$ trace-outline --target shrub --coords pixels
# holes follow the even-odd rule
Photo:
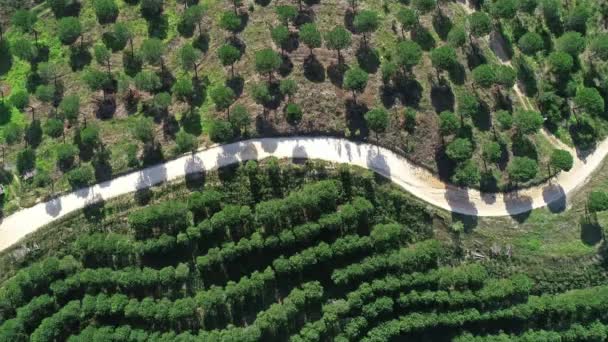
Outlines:
[[[176,148],[179,153],[191,152],[195,151],[198,147],[198,142],[197,137],[193,135],[184,131],[185,130],[180,130],[176,135]]]
[[[78,153],[78,149],[74,145],[67,143],[63,143],[58,145],[56,149],[57,162],[61,169],[65,169],[70,168],[73,164],[75,158]]]
[[[537,176],[538,170],[538,165],[536,161],[530,158],[526,157],[514,157],[508,166],[508,173],[511,180],[515,182],[524,182],[528,181],[532,179]]]
[[[56,138],[62,135],[64,130],[64,124],[62,120],[54,118],[52,118],[47,120],[44,126],[44,133],[51,137]]]
[[[582,87],[577,90],[574,102],[578,108],[589,114],[594,115],[600,115],[604,113],[605,106],[604,99],[596,88],[586,87]]]
[[[210,124],[209,130],[209,134],[210,138],[213,142],[226,142],[232,139],[234,134],[232,125],[228,122],[224,121],[216,120]]]
[[[434,67],[441,70],[446,70],[448,71],[453,69],[458,63],[458,58],[455,50],[450,46],[446,45],[435,49],[431,51],[431,60]]]
[[[94,10],[99,22],[99,23],[103,24],[108,23],[115,21],[118,15],[119,11],[118,7],[114,0],[94,0],[93,3]]]
[[[449,143],[446,149],[446,155],[452,160],[457,162],[461,162],[470,158],[471,158],[473,152],[473,148],[472,144],[470,140],[465,138],[458,138],[453,141]]]
[[[286,106],[285,111],[286,117],[288,122],[293,124],[297,124],[301,120],[303,115],[302,110],[299,105],[298,105],[294,103],[291,103]]]
[[[456,184],[462,186],[471,186],[479,184],[481,178],[479,170],[476,164],[471,160],[466,160],[466,161],[457,166],[454,173],[452,177],[452,181]]]
[[[540,51],[544,48],[544,43],[542,37],[538,34],[534,32],[528,32],[522,36],[518,41],[518,46],[523,53],[529,55],[535,54]]]
[[[476,37],[481,37],[486,35],[490,33],[491,29],[491,21],[490,17],[486,14],[482,12],[475,12],[468,17],[469,26],[472,35]]]
[[[573,157],[569,151],[558,149],[553,149],[550,159],[550,163],[553,168],[558,171],[568,171],[572,168],[573,164]]]
[[[496,78],[495,67],[489,64],[482,64],[473,69],[472,74],[473,79],[476,84],[484,88],[488,88],[492,86],[496,82]]]
[[[376,108],[367,112],[364,116],[366,123],[368,128],[376,133],[376,134],[384,132],[387,128],[389,123],[389,114],[385,109],[381,108]]]
[[[523,134],[531,134],[535,133],[542,127],[544,120],[541,114],[535,111],[529,111],[525,110],[516,112],[514,119],[514,123],[519,132]]]
[[[72,17],[66,17],[59,20],[58,25],[58,34],[59,38],[64,45],[69,45],[75,42],[80,36],[82,32],[82,28],[80,22],[78,18]]]
[[[17,159],[16,163],[17,169],[20,174],[24,174],[29,171],[33,170],[35,166],[36,158],[35,150],[29,147],[20,151],[17,155]]]
[[[557,51],[552,53],[548,56],[547,60],[549,64],[551,69],[554,73],[561,74],[565,74],[569,73],[572,69],[574,65],[574,61],[571,55],[564,52]]]
[[[575,57],[582,52],[585,48],[586,43],[584,37],[578,32],[574,32],[570,31],[565,33],[557,39],[555,46],[557,51],[565,52]]]
[[[10,99],[9,97],[9,102],[18,109],[21,110],[25,109],[29,104],[29,93],[26,91],[22,90],[18,90],[11,94]]]
[[[4,142],[9,145],[13,145],[21,140],[23,135],[23,131],[22,127],[17,124],[13,122],[8,122],[4,127],[2,132],[3,134]]]
[[[362,92],[364,91],[368,81],[368,74],[362,69],[356,66],[347,70],[344,75],[344,80],[343,85],[345,90],[351,90],[354,94],[358,92]]]
[[[68,172],[67,177],[68,175],[68,181],[73,189],[81,188],[91,183],[94,178],[94,173],[93,168],[89,165],[83,165]]]
[[[587,206],[590,212],[597,212],[604,211],[608,210],[608,193],[603,191],[599,191],[591,191],[588,196],[587,202]]]

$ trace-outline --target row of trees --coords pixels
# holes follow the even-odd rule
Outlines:
[[[429,239],[398,250],[382,254],[375,255],[365,258],[360,262],[351,264],[343,268],[334,270],[331,277],[335,284],[343,286],[367,279],[381,272],[395,271],[402,272],[406,271],[423,270],[435,266],[442,251],[441,245],[437,240]]]
[[[356,198],[350,203],[344,204],[338,212],[324,215],[315,223],[307,223],[287,229],[283,229],[278,235],[263,235],[257,232],[248,237],[242,238],[236,242],[228,242],[219,247],[209,249],[206,255],[197,257],[197,266],[203,272],[210,271],[218,267],[224,268],[244,258],[264,252],[270,252],[274,250],[289,250],[296,246],[308,245],[315,241],[322,235],[334,236],[353,233],[360,227],[367,223],[369,215],[373,212],[373,207],[370,202],[362,198]]]
[[[189,281],[190,270],[187,264],[181,263],[175,267],[168,266],[161,269],[130,267],[114,270],[110,268],[86,268],[64,279],[57,280],[50,285],[50,290],[58,302],[63,302],[68,298],[80,298],[84,293],[119,292],[129,295],[145,295],[158,297],[173,292],[180,293],[184,286]]]
[[[302,314],[303,309],[319,303],[323,296],[323,287],[317,282],[304,283],[300,288],[293,289],[288,296],[284,298],[283,302],[274,304],[266,310],[259,313],[254,323],[245,328],[239,327],[232,327],[221,330],[200,330],[198,335],[187,332],[180,333],[170,332],[162,333],[133,328],[127,324],[118,327],[106,326],[88,326],[78,335],[69,336],[69,341],[86,341],[95,338],[108,338],[144,340],[151,341],[164,341],[169,340],[192,341],[206,340],[213,341],[219,340],[250,341],[257,341],[263,338],[276,338],[282,336],[285,330],[292,329]]]
[[[549,340],[562,341],[603,340],[608,339],[608,327],[599,321],[595,321],[589,324],[573,324],[565,330],[528,330],[520,334],[508,334],[502,333],[494,335],[473,335],[469,333],[462,334],[454,339],[455,342],[504,342],[511,341],[515,342]]]
[[[360,333],[382,312],[381,308],[387,309],[390,314],[395,310],[404,311],[415,311],[430,305],[443,311],[450,305],[464,305],[463,299],[469,300],[466,305],[485,305],[491,307],[502,304],[508,300],[512,303],[517,303],[529,293],[531,282],[525,277],[517,276],[510,279],[496,279],[490,278],[486,269],[478,264],[467,264],[454,267],[443,267],[413,274],[391,275],[360,284],[357,289],[346,294],[343,298],[324,305],[322,310],[323,314],[319,320],[307,323],[298,334],[291,337],[291,341],[314,341],[330,339],[345,341],[360,338]],[[439,301],[446,301],[442,306]],[[396,298],[395,302],[390,298]]]
[[[82,266],[73,256],[69,255],[60,259],[55,257],[50,257],[21,270],[14,276],[2,284],[3,285],[0,289],[0,321],[7,320],[15,315],[17,308],[25,304],[34,297],[47,291],[51,283],[58,279],[63,278],[80,270]]]
[[[580,320],[589,320],[601,314],[608,304],[605,296],[608,289],[603,286],[575,290],[555,295],[530,296],[527,302],[506,308],[493,311],[481,312],[476,309],[468,309],[446,313],[430,313],[422,314],[416,313],[403,316],[398,319],[387,321],[371,329],[363,341],[382,341],[411,333],[444,327],[450,327],[474,324],[477,326],[483,326],[487,329],[500,329],[504,331],[508,330],[542,326],[547,328],[560,327],[566,324],[570,324]]]

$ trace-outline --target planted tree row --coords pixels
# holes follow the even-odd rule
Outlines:
[[[313,242],[322,234],[328,234],[332,236],[336,234],[349,234],[366,222],[371,214],[373,207],[370,202],[362,198],[355,198],[352,202],[341,206],[339,211],[321,216],[316,223],[307,223],[288,229],[282,229],[280,233],[263,236],[258,231],[249,237],[240,239],[237,243],[231,242],[226,243],[220,247],[210,249],[206,255],[197,257],[197,265],[202,272],[210,270],[219,265],[223,267],[228,265],[236,260],[249,255],[255,255],[262,252],[279,251],[293,248],[296,246],[307,245]]]
[[[442,254],[441,244],[435,240],[425,240],[408,247],[382,254],[374,255],[366,258],[359,262],[334,271],[331,277],[335,284],[343,286],[355,283],[362,280],[368,280],[380,273],[392,271],[395,272],[408,272],[416,270],[424,270],[436,266],[438,257]]]
[[[486,331],[499,330],[507,331],[529,327],[542,327],[551,328],[580,321],[586,321],[603,316],[608,304],[608,288],[604,286],[569,291],[555,295],[530,296],[527,302],[502,309],[486,312],[481,312],[476,309],[469,309],[444,313],[415,313],[382,323],[368,332],[365,341],[385,341],[400,336],[426,331],[430,329],[452,329],[457,327],[475,332],[479,329]]]

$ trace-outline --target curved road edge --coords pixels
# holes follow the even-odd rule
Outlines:
[[[601,165],[603,158],[608,152],[608,139],[602,142],[595,151],[583,160],[576,158],[572,169],[568,172],[562,172],[550,182],[514,192],[490,194],[446,184],[428,171],[414,165],[405,158],[387,149],[370,144],[350,141],[342,138],[326,137],[283,137],[253,139],[222,145],[218,145],[157,165],[129,173],[108,181],[87,187],[19,211],[5,218],[0,224],[0,252],[16,243],[27,235],[67,214],[99,201],[106,200],[194,173],[212,170],[242,161],[263,159],[268,157],[316,159],[359,166],[379,173],[415,196],[439,208],[462,214],[478,216],[503,216],[519,214],[554,203],[565,206],[566,196],[587,182],[594,170]]]

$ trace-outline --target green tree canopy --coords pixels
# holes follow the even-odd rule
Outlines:
[[[119,13],[119,8],[114,0],[94,0],[93,3],[94,10],[100,24],[104,24],[109,23],[115,21]]]
[[[490,33],[492,26],[491,20],[489,16],[483,12],[475,12],[468,17],[469,30],[471,34],[476,37],[481,37],[486,35]]]
[[[480,104],[478,98],[474,95],[467,93],[465,93],[458,97],[457,106],[457,110],[462,122],[466,117],[475,117],[479,112],[480,108]]]
[[[366,122],[369,129],[377,134],[386,131],[389,123],[389,114],[385,109],[381,108],[374,108],[366,113],[364,116]]]
[[[222,111],[228,109],[233,102],[234,102],[236,97],[234,92],[231,88],[224,85],[218,85],[211,89],[210,94],[211,98],[215,104],[217,110]]]
[[[134,120],[131,128],[131,132],[133,137],[145,144],[155,141],[154,140],[155,135],[154,130],[155,129],[153,119],[149,117],[142,116]]]
[[[36,24],[38,18],[35,12],[23,9],[19,9],[12,14],[11,20],[11,24],[23,32],[31,32]]]
[[[419,23],[418,14],[413,10],[408,7],[401,7],[396,14],[396,20],[400,23],[401,27],[402,34],[404,37],[404,31],[409,31],[415,28]]]
[[[180,130],[176,135],[176,147],[177,151],[181,153],[190,152],[195,152],[198,147],[198,142],[197,137],[183,130]]]
[[[236,34],[241,28],[242,22],[242,18],[232,11],[225,11],[222,15],[220,19],[219,26],[223,29],[232,33],[232,34]]]
[[[466,33],[464,27],[461,25],[456,25],[452,27],[452,28],[448,33],[447,40],[450,45],[456,48],[459,48],[463,46],[466,42]]]
[[[595,58],[602,60],[608,59],[608,33],[601,33],[594,36],[590,43],[589,49]]]
[[[247,128],[251,123],[251,117],[249,112],[245,106],[240,104],[236,104],[232,109],[232,112],[229,119],[230,122],[235,129],[240,132],[247,129]]]
[[[283,25],[288,25],[289,21],[294,21],[297,16],[298,12],[297,8],[295,6],[287,5],[279,5],[275,7],[275,11],[276,13]]]
[[[449,111],[445,111],[440,113],[440,123],[439,125],[441,134],[445,136],[455,134],[460,127],[460,123],[458,118],[453,112]]]
[[[362,10],[354,17],[353,25],[357,33],[361,33],[363,36],[365,44],[367,44],[367,35],[376,31],[379,25],[379,17],[375,11],[367,10]]]
[[[82,32],[81,24],[78,18],[72,17],[65,17],[60,19],[58,23],[58,36],[62,43],[66,45],[69,45],[75,42],[80,36]]]
[[[485,162],[490,163],[497,163],[500,161],[502,154],[502,150],[501,146],[498,142],[494,141],[492,141],[488,143],[483,145],[482,154],[482,156]]]
[[[544,120],[542,116],[539,112],[527,110],[522,110],[516,112],[514,116],[514,124],[518,131],[522,134],[531,134],[535,133],[539,131],[543,124]]]
[[[544,48],[544,42],[541,36],[534,32],[528,32],[522,35],[518,41],[518,47],[523,53],[528,55],[532,55],[540,51]]]
[[[492,15],[496,18],[505,19],[513,19],[517,12],[519,3],[518,4],[518,0],[497,0],[490,4],[490,11]]]
[[[290,35],[289,28],[285,25],[279,25],[277,26],[272,28],[271,31],[271,37],[274,43],[283,51],[285,46],[289,40]]]
[[[194,87],[192,81],[190,77],[180,77],[175,82],[172,87],[172,93],[179,99],[183,100],[187,100],[191,99],[194,93]]]
[[[577,90],[574,102],[577,108],[589,114],[594,115],[601,115],[604,113],[605,107],[604,99],[596,88],[588,87],[581,87]]]
[[[524,182],[528,181],[532,179],[537,176],[538,170],[538,165],[536,161],[530,158],[526,157],[514,157],[509,164],[507,168],[508,173],[511,180],[517,183]]]
[[[608,210],[608,193],[604,191],[594,190],[589,193],[587,201],[587,207],[589,211],[594,213],[597,212],[604,211]]]
[[[322,43],[322,37],[315,24],[311,23],[306,23],[300,27],[299,33],[299,37],[302,42],[309,47],[311,55],[313,53],[313,49],[321,47]]]
[[[586,46],[586,42],[584,37],[578,32],[569,31],[565,33],[557,39],[555,44],[556,50],[567,53],[575,57],[579,55],[584,50]]]
[[[463,186],[473,186],[479,183],[481,178],[480,174],[479,169],[475,163],[471,160],[466,160],[457,166],[452,177],[452,182],[458,185]]]
[[[458,63],[458,58],[456,52],[453,47],[446,45],[435,49],[431,51],[431,60],[434,67],[440,70],[444,70],[448,71],[453,69]]]
[[[516,71],[511,67],[507,65],[496,65],[495,68],[496,80],[496,84],[497,84],[505,88],[512,88],[515,84],[517,76]]]
[[[496,78],[495,67],[489,64],[482,64],[473,69],[472,74],[474,82],[479,86],[483,88],[488,88],[492,86],[496,82]]]
[[[422,14],[426,14],[430,12],[435,9],[437,5],[437,1],[435,0],[412,0],[412,4],[413,8],[417,10],[418,12]]]
[[[280,66],[282,62],[281,58],[274,50],[267,48],[256,52],[255,55],[255,68],[258,73],[263,74],[268,74],[270,81],[272,77],[272,73],[276,71]]]
[[[551,154],[550,160],[550,164],[552,168],[558,171],[568,171],[572,168],[573,164],[573,157],[571,153],[565,150],[559,149],[554,149]]]
[[[38,49],[31,40],[24,37],[21,37],[14,40],[10,46],[11,51],[13,55],[23,60],[27,61],[31,63],[35,62],[38,57]]]
[[[351,33],[342,26],[336,26],[330,31],[326,35],[325,39],[327,48],[338,51],[339,62],[341,62],[340,54],[341,50],[348,48],[351,44]]]
[[[465,138],[456,138],[446,146],[446,155],[452,160],[456,162],[461,162],[471,158],[473,152],[473,148],[472,144],[470,140]]]
[[[302,110],[300,106],[294,103],[289,103],[285,108],[285,112],[286,118],[289,123],[296,124],[300,122],[303,116],[303,114]]]
[[[58,111],[60,115],[72,123],[76,122],[80,113],[80,97],[75,94],[65,95],[61,101],[58,108]]]
[[[547,61],[552,72],[556,74],[563,75],[568,74],[572,69],[574,65],[574,61],[573,57],[569,54],[564,52],[556,51],[550,54],[547,58]]]
[[[346,71],[344,77],[344,81],[343,83],[344,89],[349,90],[353,92],[353,95],[356,99],[356,93],[364,91],[367,85],[368,79],[368,74],[364,70],[357,66],[354,66]]]
[[[222,65],[226,66],[231,65],[231,72],[234,76],[234,64],[241,59],[241,51],[237,48],[230,44],[223,44],[218,50],[218,56],[222,64]]]
[[[397,43],[394,55],[394,59],[398,66],[399,66],[405,70],[410,70],[411,68],[419,63],[422,57],[422,50],[420,46],[416,43],[412,41],[408,40],[404,40],[398,43]]]
[[[164,53],[165,48],[164,44],[160,39],[156,38],[151,38],[144,40],[141,46],[140,51],[141,56],[143,60],[152,65],[156,65],[161,64]]]

